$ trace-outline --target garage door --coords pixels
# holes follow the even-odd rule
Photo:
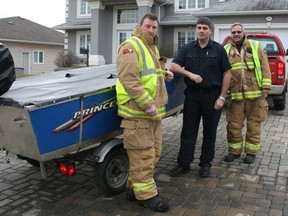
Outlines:
[[[256,31],[259,32],[268,32],[272,34],[274,34],[278,36],[282,42],[285,49],[286,51],[288,48],[288,31],[285,29],[278,29],[274,28],[276,29],[260,29]],[[230,29],[219,29],[218,40],[219,43],[223,43],[222,42],[227,35],[230,35]],[[253,29],[245,28],[245,31],[248,32],[255,32],[255,29]]]

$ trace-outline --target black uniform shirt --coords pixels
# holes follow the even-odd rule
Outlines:
[[[198,84],[191,80],[187,77],[184,79],[187,86],[193,88],[210,89],[217,88],[221,88],[222,84],[223,74],[226,71],[231,68],[225,49],[218,43],[210,39],[206,47],[202,49],[199,45],[198,40],[193,41],[184,46],[173,60],[172,62],[177,64],[189,71],[202,77],[203,81],[202,83]]]

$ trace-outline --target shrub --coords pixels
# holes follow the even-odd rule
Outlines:
[[[69,51],[63,51],[65,50],[58,52],[58,56],[55,58],[54,63],[58,68],[68,68],[72,67],[73,61],[74,63],[74,55],[73,53]]]

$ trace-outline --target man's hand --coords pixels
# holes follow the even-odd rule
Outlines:
[[[165,73],[165,80],[169,82],[174,79],[174,75],[171,71],[167,70]]]
[[[188,75],[189,79],[193,80],[195,83],[202,83],[203,80],[201,76],[197,75],[198,74],[189,73]]]
[[[219,98],[218,98],[215,103],[214,108],[216,110],[220,110],[224,105],[224,101]]]
[[[267,96],[268,92],[269,94],[270,89],[264,89],[266,88],[262,89],[262,94],[263,96]]]
[[[157,112],[156,109],[155,105],[154,104],[152,105],[144,111],[146,112],[149,116],[155,116]]]

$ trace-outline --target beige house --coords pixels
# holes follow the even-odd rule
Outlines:
[[[6,45],[9,49],[13,57],[17,74],[35,74],[54,71],[57,67],[54,63],[54,61],[59,52],[64,51],[64,33],[55,30],[17,16],[18,17],[12,17],[0,19],[0,42]]]

